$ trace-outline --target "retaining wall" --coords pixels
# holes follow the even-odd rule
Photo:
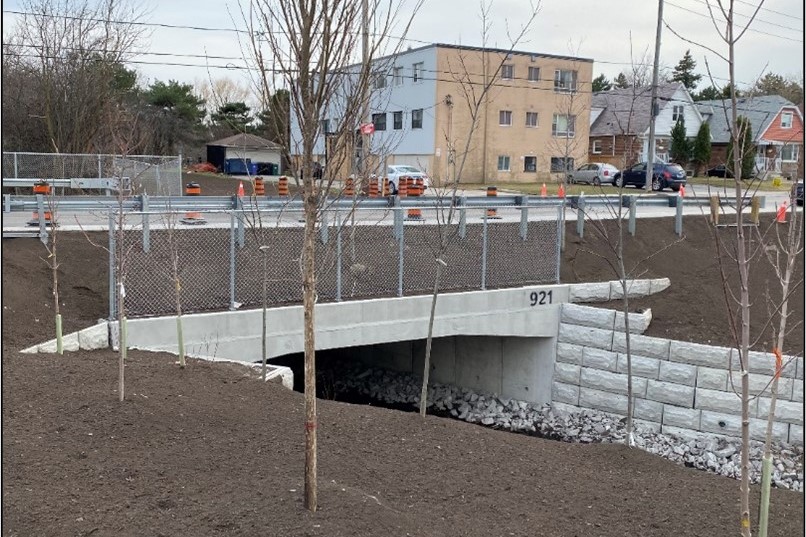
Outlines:
[[[741,436],[741,401],[734,391],[742,391],[737,350],[633,334],[630,339],[634,401],[634,417],[660,432],[689,436],[706,433],[737,437]],[[577,305],[565,304],[562,308],[551,402],[625,415],[627,410],[627,378],[626,339],[623,329],[615,330],[616,311],[588,309],[581,315]],[[780,378],[773,430],[774,440],[796,444],[804,443],[803,416],[804,362],[802,357],[784,357],[786,366]],[[751,352],[749,358],[749,377],[751,393],[757,396],[750,403],[750,433],[752,439],[763,440],[770,406],[769,388],[776,359],[771,353]]]

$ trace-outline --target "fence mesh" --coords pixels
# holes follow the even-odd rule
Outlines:
[[[409,210],[385,210],[329,211],[316,233],[317,298],[321,302],[431,293],[433,289],[438,255],[446,262],[439,289],[446,292],[555,282],[558,262],[557,249],[558,223],[556,217],[522,223],[520,208],[497,208],[499,219],[485,217],[485,209],[466,209],[463,221],[458,210],[451,223],[445,223],[445,211],[422,208],[420,218],[409,218]],[[201,227],[182,224],[183,214],[147,214],[148,226],[143,226],[143,213],[128,213],[123,234],[111,231],[114,240],[124,239],[118,250],[124,252],[126,307],[129,316],[149,316],[175,313],[176,307],[175,275],[181,281],[179,302],[185,313],[262,306],[264,277],[268,306],[299,303],[302,299],[302,254],[304,227],[297,214],[268,211],[259,213],[240,212],[205,215],[218,226]]]
[[[25,179],[77,179],[75,188],[94,189],[103,189],[105,184],[101,179],[110,179],[127,178],[127,186],[131,187],[134,194],[169,195],[180,195],[182,191],[181,164],[179,156],[154,156],[146,155],[128,156],[92,154],[20,153],[10,152],[2,152],[2,178]]]

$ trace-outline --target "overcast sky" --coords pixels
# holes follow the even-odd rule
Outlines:
[[[551,54],[574,55],[595,60],[594,76],[603,73],[611,79],[630,64],[632,55],[639,59],[644,52],[653,53],[658,4],[657,0],[543,0],[536,20],[518,49]],[[146,22],[222,29],[214,31],[149,27],[150,36],[143,46],[144,52],[160,54],[141,54],[132,59],[143,63],[132,64],[141,73],[141,83],[172,79],[190,83],[197,79],[228,77],[242,80],[245,72],[225,67],[244,64],[237,34],[227,30],[240,20],[238,1],[204,0],[144,0],[143,4],[151,9]],[[803,78],[804,21],[802,0],[767,0],[737,49],[736,77],[739,84],[752,84],[764,71]],[[416,16],[409,35],[412,47],[437,42],[481,46],[479,0],[424,0],[424,6]],[[706,0],[665,0],[664,19],[671,28],[686,38],[727,54],[726,45],[720,41],[708,15]],[[662,36],[661,65],[671,69],[689,48],[697,63],[697,70],[705,75],[707,59],[718,84],[724,84],[728,76],[727,65],[712,52],[686,42],[664,27]],[[509,47],[506,27],[517,28],[529,12],[527,0],[494,0],[490,46]],[[5,11],[22,9],[20,0],[3,0],[3,28],[5,36],[15,16]],[[736,0],[737,22],[746,22],[758,0]],[[215,55],[226,59],[208,59],[186,55]],[[192,64],[197,66],[163,65],[166,63]],[[402,0],[411,6],[415,0]]]

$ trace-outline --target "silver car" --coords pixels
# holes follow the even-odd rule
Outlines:
[[[389,180],[389,186],[392,194],[397,194],[398,178],[404,176],[411,177],[417,179],[423,179],[424,186],[426,189],[430,187],[430,178],[427,173],[424,172],[413,166],[405,165],[389,165],[387,168],[387,176]]]
[[[575,170],[568,173],[567,178],[568,182],[572,184],[577,183],[588,183],[598,186],[604,183],[615,184],[615,176],[619,171],[615,166],[604,163],[589,163],[579,167]]]

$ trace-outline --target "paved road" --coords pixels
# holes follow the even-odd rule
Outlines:
[[[65,211],[59,213],[58,220],[62,229],[66,231],[93,230],[107,230],[108,216],[101,212],[71,212]],[[355,213],[355,224],[360,225],[393,225],[393,210],[364,209],[358,208]],[[279,212],[263,213],[261,217],[266,225],[285,227],[300,227],[302,215],[300,211],[285,211]],[[34,230],[28,223],[31,219],[31,214],[19,212],[3,213],[3,231]],[[662,206],[639,206],[635,215],[639,218],[673,217],[676,213],[674,208]],[[203,212],[204,224],[209,227],[225,228],[230,226],[230,214],[225,212]],[[784,192],[762,192],[766,202],[761,212],[774,212],[789,196]],[[529,208],[528,217],[529,221],[550,220],[557,218],[557,209],[553,207]],[[521,209],[507,208],[497,208],[498,218],[487,221],[491,224],[498,222],[519,222],[521,218]],[[596,206],[590,205],[587,209],[587,217],[592,218],[614,218],[613,212],[608,206]],[[406,220],[406,225],[436,224],[436,211],[422,208],[422,220]],[[709,212],[707,205],[684,205],[683,215],[703,215]],[[467,210],[467,223],[475,223],[483,221],[484,209],[473,208]],[[165,228],[165,216],[157,214],[148,216],[149,226],[153,229]],[[565,216],[568,221],[576,221],[578,211],[567,208]],[[132,216],[131,225],[139,226],[142,222],[142,216]],[[465,191],[464,195],[471,196],[482,195],[475,191]],[[347,211],[341,211],[340,219],[350,218]],[[256,216],[247,214],[246,221],[256,221]],[[694,197],[693,188],[688,188],[686,196]],[[734,211],[729,207],[722,207],[725,213],[729,214]],[[180,224],[180,227],[191,227],[186,224]],[[627,210],[623,209],[622,214],[626,216]],[[330,213],[330,218],[334,218],[334,214]],[[595,198],[591,195],[589,201]]]

